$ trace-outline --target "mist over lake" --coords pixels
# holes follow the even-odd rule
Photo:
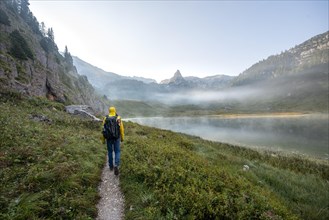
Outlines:
[[[204,139],[259,149],[265,149],[275,151],[281,151],[291,153],[295,153],[308,155],[323,159],[328,159],[328,115],[324,114],[307,114],[303,115],[276,115],[268,115],[264,116],[260,115],[244,115],[227,117],[223,116],[184,117],[159,117],[129,118],[128,120],[145,125],[184,133],[192,135],[198,136]]]

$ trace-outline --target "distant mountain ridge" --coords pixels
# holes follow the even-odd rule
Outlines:
[[[230,86],[232,81],[235,77],[234,76],[220,75],[211,76],[203,78],[193,77],[183,77],[180,71],[178,69],[172,78],[161,81],[159,85],[154,79],[139,77],[128,77],[119,75],[112,72],[107,72],[80,59],[79,57],[73,56],[73,62],[77,69],[79,74],[87,76],[88,79],[91,83],[100,93],[104,94],[110,98],[115,100],[119,99],[140,100],[149,100],[151,94],[165,93],[166,94],[173,92],[195,89],[204,89],[208,90],[213,89],[222,89]]]
[[[255,64],[237,76],[218,75],[201,78],[188,76],[184,78],[179,70],[175,72],[172,78],[163,80],[157,85],[150,84],[157,84],[155,80],[142,78],[121,76],[114,73],[104,71],[87,63],[76,57],[73,57],[74,63],[80,74],[87,76],[91,83],[105,93],[110,85],[112,90],[120,91],[122,86],[123,80],[136,80],[149,85],[145,85],[129,81],[125,81],[133,87],[128,88],[124,88],[132,91],[125,92],[133,94],[133,97],[125,96],[122,98],[129,99],[135,99],[139,91],[152,93],[152,91],[168,93],[173,92],[196,89],[217,90],[237,86],[247,85],[273,79],[291,74],[296,74],[310,68],[321,68],[317,71],[326,72],[326,63],[328,63],[329,46],[328,39],[329,31],[314,37],[278,55],[273,55]],[[108,98],[119,99],[118,95],[113,93]],[[131,84],[138,84],[138,88]],[[118,80],[122,83],[113,83]]]
[[[182,86],[193,89],[197,89],[216,90],[226,88],[230,86],[235,77],[235,76],[222,75],[218,75],[210,76],[202,78],[196,77],[191,76],[183,77],[179,70],[177,70],[172,78],[161,81],[160,84],[179,87],[180,86]]]
[[[149,101],[156,101],[178,105],[192,104],[195,103],[209,106],[213,109],[229,109],[237,111],[248,111],[249,108],[255,111],[280,111],[287,110],[292,111],[296,110],[309,111],[325,111],[328,107],[328,102],[329,48],[328,31],[312,38],[278,55],[273,55],[255,64],[237,76],[218,75],[201,78],[188,76],[184,78],[180,70],[176,71],[171,78],[164,80],[159,84],[153,82],[147,83],[130,78],[120,77],[122,78],[103,79],[105,85],[97,91],[103,94],[106,94],[110,100],[123,99]],[[89,69],[91,72],[96,70]],[[91,83],[94,83],[91,77]],[[76,65],[78,69],[80,65]]]
[[[124,76],[111,72],[104,71],[104,70],[86,62],[76,56],[72,56],[74,65],[75,65],[80,75],[85,75],[92,84],[92,85],[98,89],[103,88],[106,84],[111,83],[118,80],[128,79],[140,81],[146,83],[156,83],[155,79],[151,79],[140,77],[128,77]]]

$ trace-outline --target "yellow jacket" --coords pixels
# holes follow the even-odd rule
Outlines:
[[[120,134],[121,142],[124,141],[124,128],[123,123],[120,116],[118,116],[117,115],[116,112],[116,111],[115,107],[110,107],[109,110],[109,115],[107,116],[111,117],[116,116],[117,118],[117,120],[119,124],[120,130]],[[103,143],[105,143],[105,139],[102,134],[101,137],[102,144]],[[102,126],[104,126],[106,118],[105,116],[102,123]]]

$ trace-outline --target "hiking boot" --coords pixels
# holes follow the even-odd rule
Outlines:
[[[113,171],[114,168],[113,167],[109,167],[111,172],[112,171]]]
[[[119,175],[119,171],[118,167],[114,167],[114,173],[115,175]]]

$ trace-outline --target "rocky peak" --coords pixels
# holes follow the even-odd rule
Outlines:
[[[184,80],[184,79],[181,74],[179,70],[177,70],[174,75],[171,79],[172,81],[183,80]]]
[[[172,78],[164,80],[159,83],[163,84],[179,84],[186,81],[183,77],[179,70],[177,70]]]

